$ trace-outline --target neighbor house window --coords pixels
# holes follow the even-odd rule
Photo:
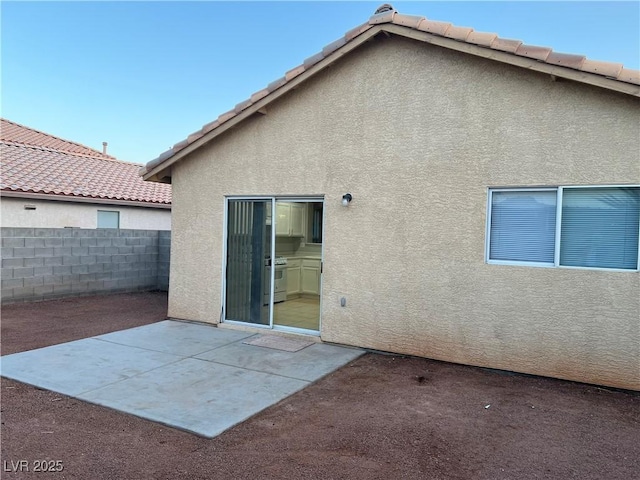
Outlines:
[[[104,211],[98,210],[97,217],[97,228],[119,228],[119,211]]]
[[[487,259],[488,263],[502,263],[633,270],[639,269],[638,261],[640,222],[640,186],[625,187],[561,187],[545,189],[493,189],[489,191],[489,202]]]

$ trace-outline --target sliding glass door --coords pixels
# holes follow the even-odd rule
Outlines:
[[[271,200],[239,200],[229,199],[227,215],[226,282],[226,319],[235,321],[270,326],[270,284],[271,236],[270,221],[272,204]]]
[[[323,198],[231,198],[227,200],[225,295],[223,321],[236,322],[294,332],[317,334],[320,330],[323,223]]]

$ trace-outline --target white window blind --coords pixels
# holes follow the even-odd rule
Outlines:
[[[564,188],[562,194],[562,208],[560,254],[560,265],[569,266],[628,269],[636,269],[638,264],[638,244],[640,213],[640,187],[606,187],[604,188]]]
[[[554,258],[557,190],[543,191],[519,191],[493,191],[491,199],[491,213],[489,259],[494,260],[545,263],[553,264]]]

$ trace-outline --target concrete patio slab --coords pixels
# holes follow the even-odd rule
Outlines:
[[[2,376],[68,395],[211,438],[324,376],[363,354],[362,350],[317,343],[294,353],[240,343],[255,334],[240,331],[220,329],[207,325],[168,320],[158,323],[1,357],[1,372]]]
[[[218,329],[208,325],[166,320],[157,323],[98,336],[93,338],[118,344],[142,348],[186,357],[195,355],[254,335],[253,333],[231,330]]]
[[[93,338],[90,338],[0,357],[0,365],[2,376],[71,396],[75,396],[174,362],[180,361],[182,357],[169,354],[114,344],[97,340]]]
[[[196,358],[247,369],[260,371],[312,382],[344,365],[362,354],[361,350],[317,343],[296,352],[289,352],[251,345],[238,342],[197,355]]]
[[[94,403],[134,414],[144,418],[198,433],[211,438],[308,385],[310,382],[189,358],[180,361],[82,395],[77,397]]]

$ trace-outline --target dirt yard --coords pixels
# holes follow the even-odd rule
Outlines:
[[[415,358],[367,354],[335,373],[217,437],[210,440],[121,413],[2,378],[2,478],[54,479],[357,479],[605,479],[637,479],[640,471],[640,394],[536,377],[522,376]],[[3,307],[1,331],[3,355],[163,320],[166,312],[166,295],[146,293],[72,299]],[[62,472],[42,473],[32,471],[45,460],[47,466],[63,465]]]

